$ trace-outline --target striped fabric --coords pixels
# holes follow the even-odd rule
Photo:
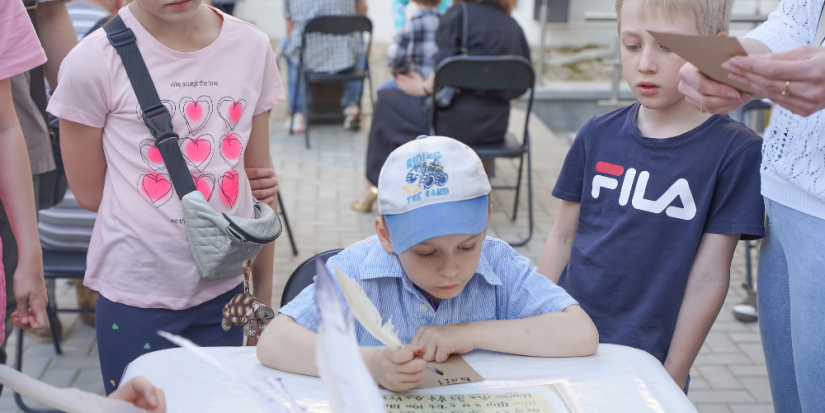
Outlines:
[[[66,4],[70,17],[76,33],[78,42],[82,39],[95,24],[102,19],[110,16],[110,13],[105,9],[95,4],[82,1],[73,1]]]
[[[475,275],[457,297],[441,301],[437,311],[433,310],[427,299],[418,292],[412,282],[404,272],[397,257],[384,251],[377,237],[372,236],[349,247],[327,262],[327,268],[332,274],[336,265],[342,272],[357,280],[383,316],[385,322],[391,319],[402,342],[409,343],[419,328],[428,325],[441,325],[490,320],[503,320],[527,318],[550,312],[557,312],[578,303],[562,289],[537,272],[528,259],[520,255],[503,241],[488,236],[483,242],[481,257]],[[313,283],[305,289],[279,312],[294,318],[298,324],[317,333],[320,316],[314,301],[315,288]],[[356,334],[360,345],[381,345],[356,321]],[[346,302],[339,288],[338,297],[342,304]]]
[[[407,68],[409,72],[417,72],[425,79],[433,72],[435,64],[433,58],[438,50],[435,39],[436,32],[439,24],[440,14],[436,8],[429,8],[418,12],[404,25],[402,30],[398,32],[395,39],[396,47],[396,54],[392,58],[389,64],[391,68],[399,70]]]

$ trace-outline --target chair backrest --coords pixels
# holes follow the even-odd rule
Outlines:
[[[44,274],[45,278],[62,278],[83,279],[86,271],[86,267],[87,251],[55,251],[43,249],[42,253]]]
[[[455,56],[447,58],[438,64],[434,73],[434,85],[436,89],[445,86],[477,90],[494,91],[512,89],[530,89],[525,125],[525,145],[527,145],[527,129],[534,96],[535,74],[530,61],[522,56],[508,55],[501,56]],[[430,121],[430,133],[435,136],[435,119],[438,108],[436,102],[436,94],[432,93],[431,98],[432,107]]]
[[[304,29],[304,35],[311,33],[318,33],[338,35],[361,32],[372,32],[372,22],[368,17],[360,15],[336,15],[332,16],[322,16],[314,18],[307,22]]]
[[[322,252],[308,259],[299,265],[296,269],[290,276],[287,282],[282,295],[280,306],[283,307],[296,297],[303,290],[314,282],[313,279],[316,274],[315,259],[321,259],[324,263],[330,258],[338,254],[343,249],[335,249]]]

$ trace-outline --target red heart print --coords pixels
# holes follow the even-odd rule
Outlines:
[[[246,107],[246,101],[242,99],[236,101],[234,98],[226,96],[220,99],[218,103],[217,108],[219,115],[228,126],[230,130],[234,130]]]
[[[156,208],[161,206],[167,202],[172,196],[174,192],[170,177],[165,174],[152,173],[148,174],[140,175],[138,182],[138,191],[148,199]]]
[[[215,179],[213,175],[209,174],[205,174],[203,175],[193,176],[193,180],[198,191],[199,191],[203,194],[204,198],[208,201],[210,200],[213,193]]]
[[[243,153],[243,146],[240,136],[231,132],[222,137],[220,144],[221,155],[226,163],[231,166],[234,167],[238,162]]]
[[[237,199],[239,191],[239,176],[237,171],[233,169],[227,172],[219,178],[219,184],[221,199],[224,203],[230,207],[233,207]]]
[[[190,97],[185,97],[180,100],[180,111],[185,120],[191,135],[195,135],[198,131],[202,129],[210,117],[212,110],[212,101],[210,97],[204,95],[197,98],[197,100]]]
[[[211,135],[205,134],[194,138],[188,137],[183,139],[179,142],[181,150],[188,164],[202,172],[210,162],[213,155],[213,139]]]
[[[140,154],[145,163],[153,170],[158,171],[166,169],[165,164],[157,147],[154,145],[155,141],[154,139],[146,139],[141,141],[139,145]]]

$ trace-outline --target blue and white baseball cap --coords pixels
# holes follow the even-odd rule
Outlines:
[[[399,254],[424,241],[440,236],[464,234],[470,235],[482,233],[486,229],[488,218],[488,197],[491,187],[479,157],[471,148],[454,139],[440,136],[421,136],[393,151],[381,169],[378,186],[378,210],[385,218],[394,251]]]

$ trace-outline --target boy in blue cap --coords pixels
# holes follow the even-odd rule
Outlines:
[[[485,236],[491,211],[487,200],[491,188],[479,157],[466,145],[447,137],[422,137],[397,148],[384,164],[379,179],[378,206],[380,215],[375,221],[376,235],[354,244],[329,260],[326,265],[331,274],[335,266],[358,282],[386,320],[391,319],[402,342],[411,343],[398,350],[362,347],[362,356],[377,383],[392,391],[403,391],[417,386],[422,380],[426,361],[445,361],[451,353],[465,353],[477,348],[507,353],[547,357],[586,356],[596,352],[598,334],[590,318],[565,291],[538,273],[527,258],[520,256],[506,242]],[[285,371],[318,376],[315,364],[315,343],[320,316],[314,301],[315,288],[313,283],[282,309],[262,335],[258,344],[258,358],[265,365]],[[356,322],[356,333],[360,346],[372,346],[381,344]],[[339,288],[339,301],[346,302]]]

